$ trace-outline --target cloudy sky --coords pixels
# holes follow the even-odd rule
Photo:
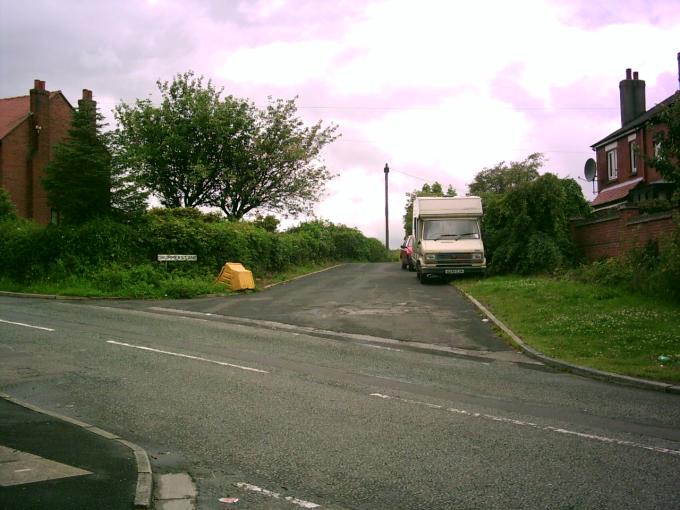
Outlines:
[[[299,115],[310,124],[318,120],[338,125],[343,136],[326,150],[323,159],[337,177],[328,184],[325,196],[315,210],[318,217],[360,228],[367,235],[384,239],[384,164],[390,165],[390,245],[398,245],[403,233],[401,223],[406,193],[436,179],[463,194],[476,173],[501,161],[522,160],[532,152],[544,152],[548,162],[544,170],[563,176],[582,177],[584,161],[593,154],[589,146],[620,126],[618,83],[630,67],[647,83],[648,108],[678,90],[677,53],[680,49],[680,2],[676,0],[465,0],[31,0],[0,0],[0,98],[27,94],[35,78],[45,80],[48,90],[61,90],[74,105],[85,87],[91,89],[105,116],[122,100],[127,102],[154,94],[156,79],[171,80],[175,74],[191,69],[224,87],[225,93],[248,98],[263,106],[268,98],[298,98]],[[580,181],[587,198],[592,198],[591,184]]]

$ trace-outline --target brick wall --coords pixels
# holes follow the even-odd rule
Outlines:
[[[33,193],[33,217],[38,223],[45,224],[51,222],[51,209],[48,205],[46,193],[41,183],[45,167],[54,155],[54,146],[65,139],[71,124],[73,115],[71,106],[60,93],[52,94],[49,101],[49,125],[40,131],[39,138],[42,138],[40,145],[40,154],[35,158],[33,176],[34,180]]]
[[[45,87],[45,82],[35,79],[34,88],[30,90],[30,116],[3,138],[0,147],[0,185],[7,189],[20,217],[33,219],[39,223],[46,224],[51,221],[51,209],[48,205],[45,191],[42,185],[45,167],[54,155],[54,146],[66,137],[72,121],[73,109],[61,92],[49,92]]]
[[[23,217],[28,217],[29,211],[28,197],[26,192],[27,186],[27,162],[28,154],[27,149],[30,144],[30,125],[28,120],[22,123],[4,138],[0,146],[2,170],[2,181],[0,183],[8,192],[17,209],[18,214]]]
[[[594,219],[572,221],[571,227],[572,238],[583,252],[588,260],[592,260],[623,255],[632,248],[641,247],[649,240],[658,239],[668,236],[677,229],[680,222],[680,210],[677,205],[672,211],[640,215],[637,208],[630,207],[614,210]]]

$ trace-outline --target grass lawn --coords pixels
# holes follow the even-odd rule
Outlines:
[[[457,286],[480,301],[529,345],[548,356],[585,366],[625,375],[675,383],[680,382],[680,305],[629,293],[615,288],[545,277],[518,277],[511,276],[457,281]]]

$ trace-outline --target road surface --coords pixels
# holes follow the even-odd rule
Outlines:
[[[350,264],[250,295],[180,301],[72,301],[0,298],[0,391],[105,428],[148,449],[156,472],[188,471],[198,483],[200,509],[226,508],[217,498],[239,496],[238,508],[297,508],[378,509],[509,508],[680,508],[680,397],[673,395],[618,386],[553,371],[512,351],[464,298],[450,285],[421,285],[397,264]],[[434,346],[434,352],[422,352],[423,343]]]

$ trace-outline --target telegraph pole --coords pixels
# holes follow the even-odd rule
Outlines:
[[[389,250],[389,224],[388,220],[389,216],[388,199],[388,181],[389,167],[386,162],[384,169],[385,179],[385,245],[387,250]]]

